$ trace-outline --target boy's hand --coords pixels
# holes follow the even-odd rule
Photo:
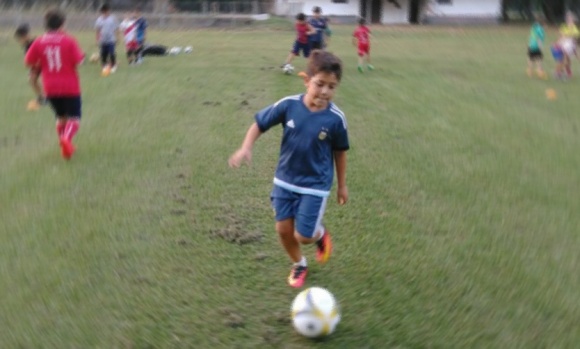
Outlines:
[[[243,148],[240,148],[231,156],[228,162],[229,166],[233,168],[238,168],[245,162],[249,164],[250,162],[251,164],[252,154],[251,150]]]
[[[348,190],[347,186],[342,186],[344,187],[339,187],[337,190],[337,197],[339,205],[343,205],[347,203],[348,201]]]

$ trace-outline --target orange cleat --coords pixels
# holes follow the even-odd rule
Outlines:
[[[75,151],[75,149],[71,142],[67,140],[64,137],[60,139],[60,144],[62,157],[67,160],[71,158]]]
[[[288,278],[288,285],[294,288],[298,288],[302,287],[305,281],[308,270],[307,267],[303,266],[293,266],[291,270],[290,274]]]
[[[324,234],[320,240],[316,242],[316,258],[317,262],[323,264],[327,262],[332,252],[332,244],[329,232],[325,228]]]

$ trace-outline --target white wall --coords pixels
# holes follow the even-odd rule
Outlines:
[[[315,5],[321,7],[323,16],[329,15],[330,16],[334,15],[339,16],[359,16],[359,0],[348,0],[348,3],[333,3],[329,0],[318,1],[314,0],[297,1],[291,0],[276,0],[276,15],[294,15],[301,11],[308,16],[312,16],[312,9]]]
[[[429,5],[433,13],[427,14],[430,16],[476,16],[486,17],[499,16],[501,9],[501,0],[452,0],[452,4],[438,4],[436,0],[430,0]]]
[[[312,9],[315,5],[321,7],[323,15],[327,15],[346,16],[359,16],[359,0],[348,0],[348,3],[333,3],[329,0],[324,0],[322,1],[305,1],[304,9],[304,13],[308,15],[312,15]]]
[[[396,24],[409,23],[409,0],[399,0],[398,2],[401,6],[400,10],[393,4],[383,0],[383,11],[381,20],[383,24]]]

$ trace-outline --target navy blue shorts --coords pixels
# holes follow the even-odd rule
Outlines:
[[[312,238],[317,231],[323,230],[322,220],[326,209],[327,197],[322,197],[296,193],[285,189],[275,185],[272,191],[271,196],[272,206],[275,212],[275,217],[276,221],[281,221],[293,218],[296,231],[302,236],[306,238]]]
[[[310,47],[312,50],[319,49],[323,49],[324,47],[323,42],[321,41],[311,41],[310,43]]]
[[[81,110],[81,106],[82,104],[80,95],[76,97],[49,97],[47,98],[51,106],[54,111],[57,118],[76,118],[80,119],[82,115]]]
[[[115,53],[116,43],[101,43],[100,46],[101,59],[103,63],[103,65],[110,56],[112,60]]]
[[[300,51],[302,51],[304,57],[307,58],[309,57],[311,49],[310,43],[301,43],[297,41],[294,42],[293,48],[291,52],[295,55],[298,56],[300,55]]]

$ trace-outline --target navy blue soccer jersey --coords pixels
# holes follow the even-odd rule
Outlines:
[[[255,117],[256,122],[261,132],[265,132],[275,125],[282,124],[283,130],[279,161],[275,173],[274,184],[290,191],[324,197],[328,196],[333,183],[334,169],[334,151],[345,151],[349,149],[349,144],[346,119],[344,114],[334,103],[330,103],[325,110],[314,112],[310,111],[303,102],[304,95],[288,96],[268,107],[258,112]]]
[[[316,30],[316,33],[311,35],[310,37],[310,41],[313,42],[322,42],[324,33],[327,28],[327,22],[325,18],[320,17],[318,18],[312,18],[309,20],[309,24]]]

